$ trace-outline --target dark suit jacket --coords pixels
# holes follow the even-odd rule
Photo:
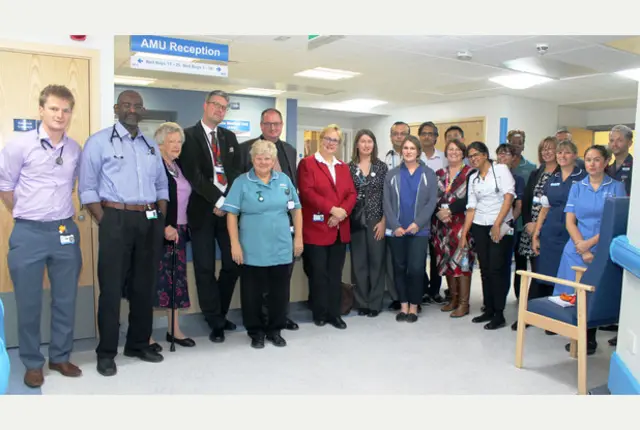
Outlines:
[[[294,186],[297,187],[297,180],[296,176],[297,172],[296,162],[297,152],[293,146],[283,141],[279,140],[275,143],[278,153],[278,160],[283,171],[292,181]],[[265,139],[262,135],[260,137],[246,141],[240,144],[241,164],[242,172],[248,172],[252,167],[250,152],[251,147],[258,139]]]
[[[522,211],[523,225],[532,222],[532,208],[533,204],[534,192],[535,187],[545,170],[545,165],[543,162],[536,170],[532,171],[527,181],[525,189],[524,196],[522,202]],[[558,165],[553,173],[558,172],[560,169]]]
[[[226,196],[235,178],[241,174],[239,146],[235,133],[221,127],[217,127],[217,136],[223,165],[228,182],[227,191],[223,194],[214,184],[214,174],[213,163],[205,131],[200,121],[193,126],[185,129],[185,138],[180,157],[183,173],[192,186],[192,191],[189,201],[187,212],[190,227],[197,229],[208,219],[213,216],[213,208],[220,197]]]

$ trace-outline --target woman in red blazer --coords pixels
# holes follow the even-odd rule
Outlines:
[[[297,175],[300,200],[302,204],[304,249],[303,258],[308,271],[311,307],[315,324],[321,327],[328,323],[339,329],[346,329],[346,324],[340,316],[342,270],[346,254],[346,244],[350,242],[350,231],[349,216],[356,203],[356,192],[348,165],[339,160],[334,156],[343,137],[340,128],[336,125],[330,125],[321,131],[318,152],[301,160],[298,167]]]

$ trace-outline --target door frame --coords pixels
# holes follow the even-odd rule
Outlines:
[[[89,61],[89,104],[90,108],[89,123],[89,135],[93,134],[102,128],[101,120],[100,73],[100,51],[96,49],[91,49],[72,46],[59,45],[55,45],[0,39],[0,49],[11,52],[29,54],[69,57],[81,59]],[[88,212],[83,215],[88,216],[92,219],[92,241],[93,253],[92,258],[94,290],[94,322],[96,337],[98,333],[97,311],[98,307],[99,289],[97,271],[98,241],[98,226]],[[81,210],[77,215],[85,211]]]

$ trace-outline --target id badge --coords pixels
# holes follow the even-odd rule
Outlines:
[[[222,166],[215,166],[215,173],[224,174],[224,167]]]
[[[150,220],[157,219],[157,211],[155,210],[147,210],[146,213],[146,218]]]
[[[69,234],[71,235],[60,235],[60,241],[61,245],[70,245],[75,244],[75,238],[73,234]]]
[[[324,222],[324,215],[322,214],[314,214],[313,217],[313,222]]]
[[[441,204],[441,209],[449,209],[449,205],[445,203],[443,204]]]
[[[393,231],[390,229],[385,229],[385,236],[393,236]]]
[[[294,201],[289,200],[287,206],[288,210],[293,210],[295,207],[295,205]]]

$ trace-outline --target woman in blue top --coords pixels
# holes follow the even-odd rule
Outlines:
[[[286,342],[280,335],[281,330],[285,327],[289,300],[290,279],[289,275],[293,257],[301,255],[303,248],[301,207],[296,190],[288,176],[273,169],[277,155],[277,150],[273,142],[258,139],[252,146],[250,152],[253,168],[235,180],[221,209],[227,212],[227,225],[230,237],[232,258],[241,268],[241,303],[244,326],[252,340],[251,347],[263,349],[265,338],[277,346],[285,346]],[[263,294],[267,292],[267,323],[262,319]],[[294,239],[292,244],[288,212],[293,216]]]
[[[386,222],[386,236],[391,236],[391,250],[394,269],[394,278],[401,308],[395,320],[411,322],[417,321],[418,306],[421,302],[423,293],[423,280],[426,270],[426,261],[431,220],[437,201],[438,182],[434,171],[419,161],[421,151],[419,140],[413,136],[407,136],[402,145],[402,163],[388,172],[385,179],[383,194],[383,209]]]
[[[624,185],[604,173],[610,159],[609,151],[603,146],[594,145],[585,152],[585,165],[588,175],[583,180],[572,185],[565,209],[566,217],[566,228],[570,237],[564,248],[557,274],[558,279],[575,280],[575,272],[570,268],[574,266],[586,266],[592,262],[595,254],[599,238],[600,225],[606,197],[626,196]],[[553,293],[554,297],[563,293],[574,294],[574,288],[556,284]]]
[[[548,276],[556,276],[564,248],[570,238],[566,226],[566,219],[565,209],[571,188],[575,184],[581,182],[587,175],[586,171],[576,165],[577,153],[577,146],[572,141],[562,141],[556,146],[556,157],[558,168],[551,176],[544,186],[541,197],[534,196],[534,205],[538,199],[541,206],[532,237],[532,250],[538,256],[535,271]],[[531,283],[532,288],[529,295],[529,299],[550,296],[553,291],[553,285],[539,280]]]

